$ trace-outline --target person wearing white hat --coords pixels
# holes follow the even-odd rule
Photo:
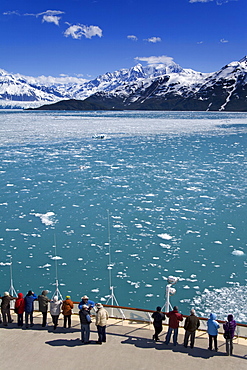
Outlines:
[[[95,305],[95,302],[91,300],[88,299],[90,298],[86,295],[85,295],[81,297],[81,301],[78,306],[79,310],[81,310],[84,304],[85,305],[86,305],[90,311]]]
[[[97,344],[102,344],[102,342],[106,342],[106,327],[107,321],[109,317],[108,313],[100,302],[96,304],[97,309],[96,316],[96,320],[95,324],[97,328],[98,334],[98,339]]]

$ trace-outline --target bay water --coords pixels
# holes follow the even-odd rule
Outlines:
[[[247,113],[179,112],[48,112],[4,111],[0,112],[0,153],[1,157],[0,174],[0,282],[1,294],[10,287],[10,274],[12,269],[14,286],[17,292],[26,293],[30,288],[38,294],[45,288],[53,294],[57,276],[61,293],[78,302],[85,293],[94,301],[107,302],[112,285],[119,305],[151,309],[164,305],[167,277],[171,275],[179,277],[175,293],[170,302],[186,315],[193,306],[199,315],[206,316],[213,311],[223,320],[230,311],[241,322],[247,322],[247,267],[246,220],[247,186],[246,159],[247,135]]]

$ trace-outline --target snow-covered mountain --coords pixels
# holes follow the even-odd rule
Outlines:
[[[167,75],[173,75],[176,79],[180,74],[182,79],[187,79],[189,84],[190,74],[193,75],[192,79],[198,78],[199,75],[201,79],[202,74],[192,71],[191,72],[182,69],[178,64],[172,62],[166,65],[164,64],[149,65],[144,67],[140,63],[129,69],[122,69],[112,73],[108,72],[99,76],[95,79],[89,81],[84,79],[75,78],[68,81],[68,78],[62,80],[58,78],[46,77],[43,76],[35,78],[36,77],[23,76],[19,74],[12,74],[0,69],[0,106],[5,107],[36,107],[46,103],[53,103],[65,99],[76,99],[83,100],[98,92],[104,91],[110,93],[123,91],[127,94],[136,90],[141,86],[145,86],[150,84],[158,78]]]
[[[5,107],[37,107],[47,103],[52,105],[48,109],[70,109],[69,99],[73,99],[72,109],[133,109],[168,110],[234,110],[247,111],[246,101],[247,89],[247,56],[238,62],[232,62],[215,73],[202,73],[189,69],[184,69],[175,63],[150,65],[146,66],[139,64],[129,69],[122,69],[113,73],[109,72],[90,81],[78,78],[60,79],[42,77],[36,78],[10,74],[0,69],[0,106]],[[66,108],[61,100],[66,99]],[[59,108],[51,104],[58,102]],[[77,105],[76,100],[80,100]]]
[[[96,93],[83,102],[88,105],[91,104],[95,107],[98,104],[106,109],[158,110],[170,110],[225,111],[247,111],[247,56],[239,61],[230,63],[217,72],[205,74],[186,69],[182,69],[178,71],[165,74],[155,78],[141,79],[135,81],[128,84],[123,84],[111,92],[103,91]],[[83,104],[80,108],[83,109]]]

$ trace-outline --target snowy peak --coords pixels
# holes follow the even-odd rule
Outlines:
[[[191,69],[184,69],[169,58],[158,63],[151,63],[144,66],[139,63],[129,69],[123,69],[113,72],[108,72],[90,81],[81,78],[62,76],[58,78],[41,76],[36,78],[17,74],[11,74],[0,68],[0,106],[5,107],[15,108],[40,106],[47,103],[53,103],[65,99],[84,100],[88,98],[102,107],[102,100],[106,105],[106,109],[111,108],[111,101],[121,109],[129,109],[192,110],[196,109],[207,110],[223,110],[230,107],[235,110],[246,109],[247,71],[247,56],[238,61],[229,63],[218,71],[213,73],[205,73],[197,72]],[[157,58],[153,57],[153,61],[157,62]]]

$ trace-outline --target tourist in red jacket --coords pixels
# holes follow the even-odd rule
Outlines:
[[[169,326],[168,331],[166,337],[165,344],[168,345],[170,341],[170,336],[171,338],[172,331],[174,331],[173,338],[173,345],[175,346],[177,345],[177,341],[178,333],[179,322],[183,320],[183,316],[178,311],[178,307],[176,306],[174,306],[173,311],[171,311],[165,315],[169,318]]]
[[[23,314],[25,309],[25,305],[24,296],[22,293],[18,293],[18,298],[16,299],[15,306],[15,312],[17,313],[18,321],[18,326],[23,326]]]

